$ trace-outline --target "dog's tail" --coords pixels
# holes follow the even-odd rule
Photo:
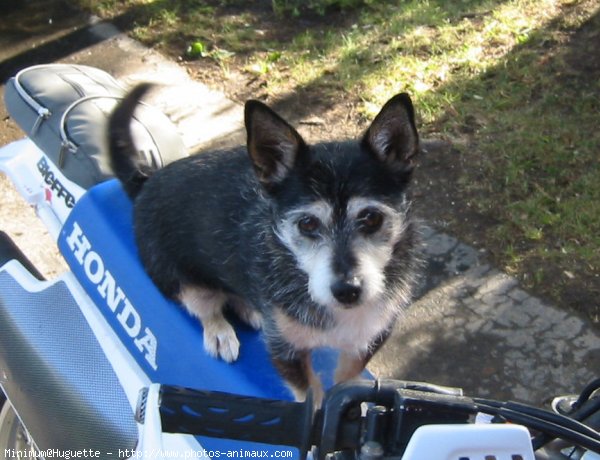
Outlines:
[[[137,105],[146,93],[154,86],[149,83],[141,83],[131,90],[117,106],[109,117],[108,124],[109,157],[112,169],[115,175],[121,182],[127,194],[133,199],[137,196],[146,180],[151,176],[155,169],[149,165],[142,163],[140,155],[135,145],[130,126]]]

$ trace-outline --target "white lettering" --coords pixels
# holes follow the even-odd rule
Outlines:
[[[141,352],[145,351],[145,355],[146,359],[154,370],[158,369],[155,360],[157,352],[157,341],[150,329],[146,327],[144,331],[145,335],[139,339],[139,337],[134,340],[135,344]]]
[[[120,287],[116,286],[116,283],[111,273],[106,269],[102,283],[103,284],[98,285],[98,291],[104,299],[106,299],[108,307],[115,313],[119,303],[126,297]]]
[[[73,252],[74,255],[80,264],[83,264],[85,255],[87,251],[92,247],[88,240],[83,234],[82,230],[79,225],[75,222],[73,225],[73,230],[67,239],[67,243]]]
[[[155,336],[149,328],[145,327],[142,334],[142,321],[140,316],[110,272],[105,266],[104,261],[98,253],[92,250],[92,245],[86,237],[78,223],[74,221],[72,230],[66,241],[76,260],[83,266],[84,272],[89,281],[94,284],[101,297],[106,301],[106,305],[112,312],[116,314],[116,318],[128,336],[134,339],[135,346],[143,353],[146,360],[155,371],[157,368],[156,359],[158,344]]]
[[[141,327],[141,320],[139,315],[136,310],[132,306],[128,299],[124,299],[124,306],[121,312],[117,315],[117,319],[121,324],[130,337],[134,338],[140,333]]]
[[[89,280],[96,285],[100,283],[104,276],[104,264],[98,253],[90,250],[85,257],[84,262],[84,270]]]

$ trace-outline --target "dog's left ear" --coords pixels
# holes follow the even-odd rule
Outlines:
[[[247,146],[249,155],[259,180],[265,186],[276,185],[285,179],[297,160],[298,156],[304,152],[306,145],[299,133],[281,117],[268,107],[259,101],[251,100],[245,104],[245,124],[247,132]]]
[[[419,139],[415,124],[413,103],[407,93],[402,93],[395,96],[386,103],[367,130],[362,140],[362,145],[378,159],[396,169],[407,172],[413,169],[414,156],[419,152]]]

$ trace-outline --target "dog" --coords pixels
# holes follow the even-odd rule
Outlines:
[[[334,378],[337,383],[357,377],[390,334],[396,320],[410,304],[420,271],[419,231],[407,193],[419,144],[413,104],[405,92],[388,100],[359,141],[317,143],[309,146],[294,128],[265,104],[254,100],[247,101],[244,111],[247,145],[228,151],[208,151],[176,161],[159,170],[150,166],[138,155],[129,126],[137,104],[152,85],[142,84],[134,88],[111,114],[108,127],[110,157],[115,174],[134,203],[134,229],[140,257],[150,277],[165,296],[179,302],[202,323],[205,352],[229,362],[237,360],[240,346],[234,329],[223,314],[227,306],[252,327],[262,330],[272,362],[299,402],[311,387],[317,401],[322,395],[322,384],[310,365],[311,350],[326,346],[341,350]]]

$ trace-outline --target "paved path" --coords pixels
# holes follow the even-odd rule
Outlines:
[[[578,391],[586,383],[600,374],[600,336],[585,322],[531,296],[512,278],[488,265],[476,250],[443,233],[427,228],[424,233],[428,270],[422,295],[398,326],[390,340],[372,362],[371,371],[379,376],[428,381],[463,387],[468,394],[520,400],[539,405],[556,393]],[[243,143],[242,109],[222,95],[190,79],[183,68],[127,38],[110,26],[100,23],[85,33],[91,34],[90,47],[61,57],[61,61],[88,64],[107,70],[127,85],[150,80],[165,84],[154,93],[151,102],[165,111],[177,125],[187,146],[191,148]],[[5,228],[7,212],[23,216],[8,229],[21,245],[47,245],[40,235],[27,239],[32,232],[43,233],[43,229],[36,229],[35,217],[19,203],[3,178],[0,182],[0,221]],[[61,271],[61,261],[48,262],[47,272]],[[29,250],[36,262],[39,247]]]
[[[418,379],[462,387],[470,394],[542,404],[555,392],[573,392],[600,374],[600,337],[589,324],[533,297],[520,287],[515,279],[495,269],[480,259],[476,250],[461,243],[451,236],[431,230],[425,239],[430,269],[429,283],[440,283],[427,291],[416,303],[405,319],[397,328],[381,354],[375,358],[372,368],[378,374],[397,378]]]

